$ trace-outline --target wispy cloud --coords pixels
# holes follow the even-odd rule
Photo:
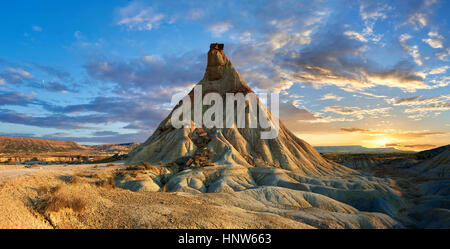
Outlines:
[[[321,99],[322,100],[335,100],[339,101],[343,99],[343,97],[337,96],[331,93],[326,93],[328,94],[323,95]]]
[[[116,23],[117,25],[124,26],[131,30],[140,30],[138,31],[147,30],[151,30],[158,27],[162,22],[166,15],[159,13],[157,13],[152,7],[148,7],[139,2],[135,1],[124,7],[118,9],[117,19],[119,20]]]
[[[416,138],[421,138],[426,136],[441,135],[446,134],[446,132],[442,132],[438,131],[437,132],[429,131],[401,131],[392,129],[382,130],[372,129],[350,128],[341,128],[341,131],[346,132],[356,132],[369,135],[378,136],[394,136],[397,138],[409,139]]]
[[[409,106],[409,108],[405,109],[404,112],[410,114],[408,117],[415,120],[422,120],[427,114],[431,112],[435,112],[435,115],[439,115],[441,113],[435,111],[444,111],[450,109],[450,95],[445,95],[443,96],[437,96],[424,98],[421,96],[415,96],[407,98],[397,99],[388,99],[387,102],[392,104],[396,106]]]
[[[390,107],[380,108],[366,109],[362,109],[358,107],[351,107],[333,106],[328,106],[324,108],[324,111],[328,112],[332,112],[340,114],[348,115],[363,114],[367,114],[372,115],[385,113],[391,109]]]
[[[368,40],[361,34],[355,31],[346,31],[345,30],[344,35],[349,36],[350,39],[354,39],[358,40],[362,42],[367,42]]]
[[[219,37],[221,36],[230,29],[230,28],[234,26],[229,22],[217,22],[219,23],[215,23],[209,26],[209,30],[212,34],[213,37]]]
[[[426,39],[422,39],[423,42],[427,43],[430,47],[435,48],[443,48],[443,43],[444,37],[436,32],[429,32],[428,34],[428,38]]]
[[[33,26],[32,27],[33,31],[40,32],[42,32],[43,28],[42,30],[42,27],[35,25]]]
[[[450,67],[450,66],[449,66],[445,65],[447,66],[442,66],[434,68],[428,73],[432,75],[435,74],[442,74],[446,72]]]
[[[417,45],[413,45],[413,46],[408,45],[406,41],[412,38],[413,37],[408,34],[402,34],[399,39],[399,41],[404,50],[408,52],[413,58],[415,63],[420,66],[423,64],[420,53],[419,54],[419,49]]]
[[[20,83],[24,81],[25,80],[29,80],[33,79],[33,75],[29,72],[21,68],[15,68],[9,67],[11,68],[7,68],[2,72],[0,74],[0,78],[7,82],[14,83]]]
[[[410,108],[405,110],[406,113],[420,112],[435,111],[440,111],[449,110],[450,108],[450,102],[448,101],[444,102],[440,102],[431,104],[425,106]]]

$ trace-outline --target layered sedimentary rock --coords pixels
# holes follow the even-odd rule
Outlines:
[[[248,125],[244,128],[216,128],[196,127],[176,129],[170,124],[172,113],[163,121],[149,139],[129,154],[129,163],[137,163],[147,161],[151,163],[188,162],[194,165],[240,165],[248,168],[255,167],[275,167],[299,172],[305,175],[318,175],[337,174],[351,172],[350,169],[328,161],[321,157],[319,153],[310,145],[297,137],[280,122],[278,136],[273,139],[261,139],[260,133],[267,130],[260,127],[250,129]],[[253,92],[224,53],[222,44],[212,44],[208,53],[208,62],[204,77],[197,85],[202,87],[202,95],[213,92],[221,95],[225,99],[227,93],[241,93],[245,95]],[[273,119],[271,112],[266,110],[268,119]],[[246,116],[246,124],[249,124],[250,117],[247,111]],[[207,155],[200,156],[203,150],[211,152]],[[189,94],[194,103],[194,89]],[[249,110],[249,102],[245,102],[245,110]],[[201,159],[203,163],[194,163]],[[262,106],[261,102],[258,98],[258,104]],[[208,108],[204,105],[203,112]],[[181,103],[173,109],[180,107]],[[235,110],[235,121],[237,111]]]

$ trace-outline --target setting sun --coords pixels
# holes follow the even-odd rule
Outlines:
[[[387,140],[385,139],[377,139],[379,140],[375,140],[374,143],[379,147],[385,148],[387,143]]]

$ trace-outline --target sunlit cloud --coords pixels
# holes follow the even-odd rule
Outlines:
[[[423,42],[427,43],[430,47],[435,48],[443,48],[443,42],[444,37],[436,32],[429,32],[428,34],[429,38],[425,39],[422,39]]]
[[[326,93],[328,94],[323,95],[321,99],[322,100],[335,100],[339,101],[343,99],[343,97],[337,96],[331,93]]]
[[[423,63],[421,59],[421,56],[419,52],[418,46],[416,45],[410,46],[405,42],[413,37],[408,34],[402,34],[399,39],[400,44],[401,44],[405,51],[407,51],[410,55],[410,56],[414,58],[414,62],[418,65],[421,66]]]
[[[358,107],[352,107],[332,106],[328,106],[324,108],[325,113],[326,112],[333,112],[338,114],[349,115],[365,115],[363,114],[372,115],[385,114],[392,108],[388,107],[380,108],[366,109],[362,109]]]
[[[394,147],[398,149],[409,150],[421,150],[435,147],[437,145],[426,143],[432,139],[438,139],[448,137],[450,133],[441,131],[431,131],[427,130],[417,131],[390,129],[376,129],[364,128],[350,127],[348,128],[340,128],[340,130],[343,134],[343,136],[351,136],[360,139],[361,143],[370,147]]]
[[[442,74],[446,72],[448,68],[449,70],[450,66],[446,66],[448,65],[444,66],[438,67],[432,69],[429,73],[430,74]]]
[[[358,40],[362,42],[367,42],[368,40],[361,34],[355,31],[346,31],[343,33],[347,36],[349,36],[349,38]]]
[[[432,148],[437,147],[436,145],[432,144],[406,144],[392,143],[390,144],[386,144],[386,147],[394,147],[398,149],[408,149],[419,150],[423,150]]]
[[[427,24],[427,18],[425,14],[423,13],[415,13],[411,15],[408,20],[409,23],[415,25],[422,27],[426,26]]]
[[[419,107],[410,108],[405,110],[406,113],[417,112],[437,111],[442,111],[449,110],[450,108],[450,102],[448,101],[442,101],[442,102],[430,104],[425,106]]]

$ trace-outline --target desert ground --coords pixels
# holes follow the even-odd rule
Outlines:
[[[305,177],[283,169],[218,166],[181,170],[177,167],[145,164],[132,166],[120,162],[105,164],[55,165],[3,165],[0,169],[0,228],[7,228],[181,228],[449,228],[450,214],[448,207],[449,179],[444,177],[424,177],[414,172],[410,166],[392,167],[386,169],[386,165],[374,166],[367,170],[358,171],[352,178],[330,179]]]

